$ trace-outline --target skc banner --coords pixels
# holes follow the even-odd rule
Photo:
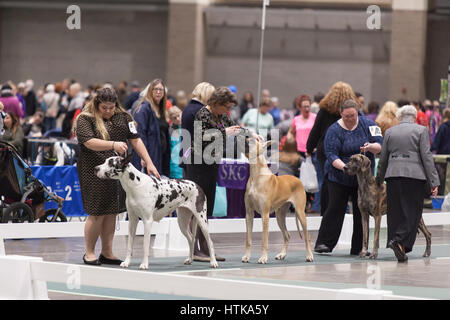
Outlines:
[[[77,170],[75,166],[32,166],[33,175],[44,183],[50,191],[54,192],[65,200],[62,209],[66,216],[82,216],[87,215],[84,211],[82,202],[80,185]],[[45,209],[55,208],[57,207],[56,203],[50,201],[45,203]]]

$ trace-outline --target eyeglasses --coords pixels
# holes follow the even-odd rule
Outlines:
[[[164,92],[164,89],[160,88],[153,88],[153,91],[158,92]]]

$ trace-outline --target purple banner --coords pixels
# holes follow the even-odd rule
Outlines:
[[[241,190],[245,190],[246,186],[249,176],[249,163],[231,159],[222,159],[221,163],[219,166],[218,181],[218,185],[224,187],[232,189]]]

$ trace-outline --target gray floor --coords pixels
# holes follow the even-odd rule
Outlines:
[[[209,277],[280,283],[295,285],[329,288],[353,288],[379,284],[379,289],[390,290],[397,295],[441,299],[450,299],[450,225],[429,227],[432,234],[432,255],[428,258],[423,258],[425,238],[419,233],[413,252],[408,254],[409,258],[408,263],[398,263],[392,251],[384,248],[386,244],[386,230],[382,228],[380,239],[380,252],[377,260],[360,259],[349,255],[349,248],[336,247],[332,254],[315,254],[313,263],[305,263],[305,244],[296,232],[292,232],[288,254],[284,262],[273,259],[282,246],[282,238],[280,232],[272,232],[269,236],[269,262],[265,266],[257,263],[261,248],[261,233],[253,234],[253,247],[251,262],[246,264],[241,262],[241,257],[244,253],[245,233],[227,234],[213,234],[212,238],[218,255],[224,256],[226,261],[220,263],[220,268],[216,270],[210,269],[208,263],[194,262],[190,267],[183,264],[186,254],[178,252],[150,249],[150,272],[173,272],[182,274]],[[84,251],[84,238],[61,238],[50,239],[7,240],[5,244],[7,254],[13,254],[42,257],[46,261],[81,264]],[[47,283],[50,299],[185,299],[187,297],[165,296],[102,288],[84,288],[75,292],[68,289],[63,285],[55,283]],[[135,252],[130,269],[138,270],[142,250],[142,235],[135,241]],[[126,236],[117,236],[114,241],[114,249],[117,256],[123,258],[126,252]],[[312,246],[317,236],[317,231],[310,231]],[[374,283],[370,277],[376,270],[379,282]]]

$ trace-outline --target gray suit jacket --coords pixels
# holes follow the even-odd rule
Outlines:
[[[407,121],[402,121],[401,123],[386,130],[383,143],[377,171],[377,180],[382,182],[385,178],[396,177],[405,177],[428,181],[431,187],[440,185],[439,179],[430,148],[429,135],[426,127]]]

